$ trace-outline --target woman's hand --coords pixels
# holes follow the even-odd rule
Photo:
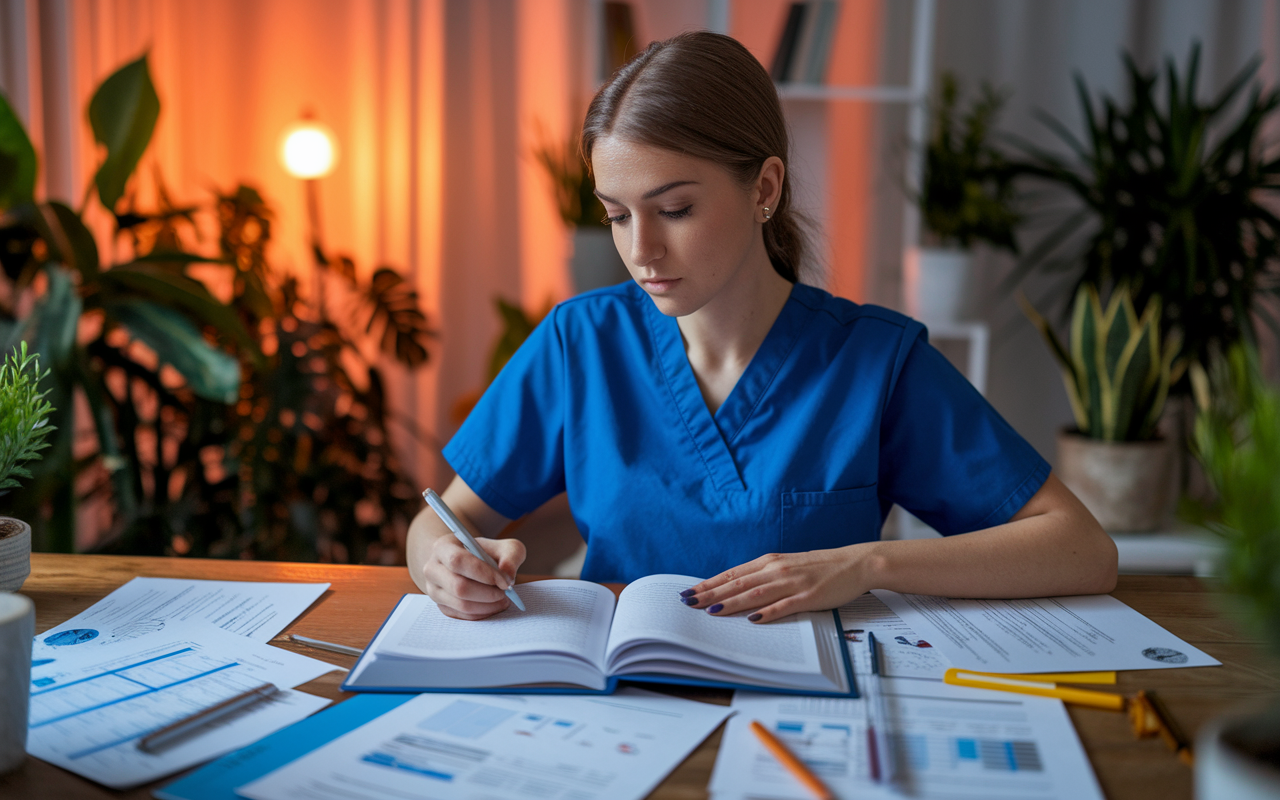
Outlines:
[[[747,618],[753,622],[769,622],[798,612],[831,609],[845,604],[867,591],[857,576],[861,552],[867,545],[852,545],[844,548],[788,554],[769,554],[724,572],[692,587],[683,601],[687,604],[716,615],[729,615],[754,610]]]
[[[519,540],[476,538],[477,543],[497,562],[499,569],[495,570],[473,555],[452,535],[437,537],[430,547],[423,565],[421,587],[436,603],[446,616],[469,620],[483,619],[505,610],[512,604],[504,593],[506,588],[513,585],[516,572],[527,556],[525,546]]]

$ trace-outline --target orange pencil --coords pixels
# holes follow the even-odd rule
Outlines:
[[[835,796],[818,777],[779,740],[757,721],[752,721],[750,727],[753,732],[780,763],[795,777],[799,780],[821,800],[835,800]]]

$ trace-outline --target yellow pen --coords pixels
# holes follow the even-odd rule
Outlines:
[[[1119,694],[1066,687],[1060,687],[1053,683],[1001,677],[951,668],[945,673],[944,682],[953,685],[1057,698],[1067,702],[1112,710],[1124,710],[1126,702],[1125,696]]]

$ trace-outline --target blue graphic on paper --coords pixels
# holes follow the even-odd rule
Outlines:
[[[89,641],[98,637],[99,631],[95,629],[70,629],[50,635],[43,640],[45,645],[54,646],[66,646],[80,644]]]

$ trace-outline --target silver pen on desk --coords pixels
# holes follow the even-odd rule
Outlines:
[[[306,646],[337,653],[359,657],[363,654],[363,650],[359,648],[349,646],[315,639],[295,634],[289,634],[289,638],[293,641]]]
[[[141,738],[138,743],[138,748],[144,752],[155,753],[198,728],[215,722],[254,704],[269,699],[279,691],[273,683],[267,682],[228,699],[184,717]]]
[[[870,769],[873,781],[891,785],[895,779],[895,760],[889,733],[889,719],[881,681],[882,673],[880,655],[874,633],[868,630],[867,639],[870,656],[871,673],[868,675],[866,705],[868,715],[867,732]]]
[[[423,497],[430,506],[468,551],[496,570],[500,572],[500,568],[490,555],[479,546],[474,537],[465,526],[453,513],[439,496],[432,489],[428,489],[423,492]],[[519,610],[525,611],[526,607],[515,591],[514,584],[504,590],[505,594]]]

